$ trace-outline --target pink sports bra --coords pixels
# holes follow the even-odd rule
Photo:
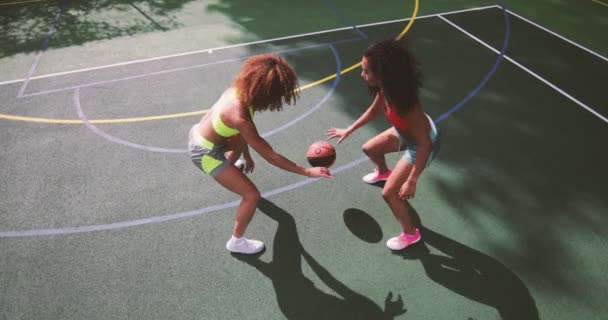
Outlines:
[[[396,111],[393,105],[389,103],[383,95],[382,93],[378,92],[378,93],[384,101],[384,112],[386,117],[393,126],[400,131],[404,132],[407,131],[408,127],[407,123],[404,118],[401,117]]]

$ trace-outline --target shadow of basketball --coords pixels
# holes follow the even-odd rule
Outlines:
[[[381,241],[383,234],[380,226],[373,217],[361,210],[355,208],[351,208],[344,211],[343,217],[345,224],[352,234],[360,239],[369,243],[377,243]]]

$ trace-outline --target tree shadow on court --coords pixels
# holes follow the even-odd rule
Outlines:
[[[505,66],[503,76],[493,78],[493,83],[460,114],[443,123],[444,145],[437,159],[445,169],[441,178],[434,177],[426,182],[433,185],[436,193],[450,213],[460,219],[484,241],[484,246],[495,255],[524,272],[529,282],[545,287],[550,283],[550,291],[564,295],[584,306],[593,300],[600,304],[596,282],[606,277],[591,265],[606,263],[606,257],[594,254],[606,246],[605,233],[608,220],[605,214],[608,203],[605,181],[607,174],[608,153],[605,148],[591,156],[588,151],[605,144],[606,128],[605,123],[565,99],[556,92],[548,91],[543,83],[528,81]]]
[[[415,259],[420,261],[428,277],[435,282],[456,293],[475,301],[495,308],[499,314],[501,319],[508,320],[533,319],[539,319],[539,314],[534,300],[527,287],[517,275],[500,262],[478,251],[466,246],[422,226],[421,231],[423,242],[414,245],[410,248],[394,254],[401,256],[405,259]],[[443,254],[433,254],[427,245],[436,249]]]
[[[227,17],[246,31],[241,35],[242,39],[234,39],[240,42],[248,38],[255,37],[259,39],[282,37],[287,35],[300,34],[323,30],[332,29],[351,24],[341,18],[326,1],[294,1],[270,0],[258,2],[254,5],[244,1],[236,0],[220,0],[207,6],[207,11],[221,14]]]
[[[608,200],[605,183],[607,175],[608,149],[596,147],[605,144],[606,127],[604,122],[535,79],[504,61],[488,83],[477,94],[473,91],[496,61],[497,57],[465,43],[460,37],[448,37],[441,25],[422,19],[415,25],[416,31],[406,36],[422,63],[425,80],[421,95],[426,113],[436,118],[454,107],[470,93],[476,96],[438,125],[442,133],[442,148],[431,167],[425,170],[419,184],[420,192],[433,192],[438,203],[426,206],[440,210],[444,221],[459,222],[447,228],[457,228],[460,222],[482,241],[484,250],[518,270],[532,288],[546,288],[569,297],[584,307],[591,300],[600,306],[602,293],[596,283],[605,277],[594,266],[607,260],[594,254],[606,246],[604,231],[608,225],[606,211]],[[342,77],[340,87],[359,88],[340,95],[341,102],[334,108],[355,120],[370,101],[358,76],[353,74]],[[605,108],[593,102],[596,97],[565,90],[585,103],[589,103],[599,114],[606,115]],[[501,45],[504,31],[501,20],[498,27],[486,27],[487,38]],[[477,25],[480,19],[468,19],[471,25],[468,30],[478,35],[485,25]],[[568,58],[557,54],[555,58],[536,57],[550,63]],[[595,87],[594,78],[578,82],[580,86]],[[446,51],[461,58],[458,63],[445,59]],[[379,122],[372,129],[384,130],[388,127]],[[593,156],[588,150],[599,150]],[[546,71],[541,76],[550,76]]]
[[[410,207],[414,223],[421,231],[423,241],[404,250],[393,253],[406,259],[420,261],[428,277],[432,280],[455,293],[482,304],[495,308],[503,320],[530,320],[539,319],[539,313],[533,298],[523,281],[511,270],[495,259],[478,251],[459,243],[423,226],[418,215],[414,209]],[[379,242],[382,237],[382,232],[380,227],[373,217],[361,210],[352,208],[345,211],[344,216],[345,223],[351,232],[359,238],[365,241]],[[429,246],[442,253],[432,253]]]
[[[57,1],[46,1],[11,5],[2,7],[0,14],[0,58],[22,53],[35,52],[42,49],[44,40],[52,25],[57,13],[63,8],[57,23],[55,32],[48,44],[48,48],[58,48],[76,45],[81,45],[87,42],[156,31],[165,31],[179,27],[180,23],[175,19],[174,14],[180,10],[188,3],[194,0],[178,0],[174,1],[164,0],[151,1],[135,0],[130,1],[125,0],[70,1],[64,0]]]
[[[233,255],[238,259],[256,268],[272,281],[276,294],[279,307],[285,316],[290,319],[391,319],[407,312],[400,294],[395,297],[391,291],[386,296],[384,308],[378,305],[370,299],[352,290],[333,276],[313,257],[304,249],[300,241],[295,221],[292,216],[266,199],[261,199],[258,208],[272,219],[278,222],[278,226],[273,245],[273,258],[272,262],[267,263],[254,256]],[[302,273],[302,257],[315,273],[336,295],[328,294],[317,288],[313,282]]]

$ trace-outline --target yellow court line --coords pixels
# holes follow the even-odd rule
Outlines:
[[[608,7],[608,4],[602,2],[597,0],[592,0],[592,1],[603,5]]]
[[[131,118],[103,119],[89,120],[90,123],[99,124],[136,122],[147,121],[170,119],[197,115],[201,115],[207,112],[209,110],[202,110],[198,111],[154,116]],[[56,119],[36,117],[18,116],[14,115],[0,114],[0,119],[4,119],[18,121],[32,122],[54,124],[82,124],[83,120],[71,119]],[[401,33],[395,39],[400,40],[409,30],[413,24],[418,13],[419,5],[419,0],[415,0],[415,6],[411,17],[408,23]],[[313,87],[333,79],[337,76],[337,73],[300,87],[300,90],[306,90]],[[351,71],[361,66],[361,61],[351,66],[340,71],[341,75]]]
[[[418,11],[418,7],[419,1],[417,0],[415,2],[415,7],[411,19],[404,29],[396,38],[396,40],[400,40],[409,30],[414,21]],[[301,87],[301,90],[304,90],[325,82],[335,78],[338,74],[334,74],[329,76],[309,84]],[[349,67],[344,69],[339,73],[342,75],[355,69],[361,66],[361,61]]]
[[[146,121],[161,120],[184,117],[199,115],[205,114],[208,110],[202,110],[198,111],[155,116],[141,117],[128,118],[106,119],[89,120],[89,123],[97,124],[120,123],[139,122]],[[73,119],[58,119],[34,117],[21,116],[2,114],[0,114],[0,119],[5,119],[9,120],[31,122],[53,124],[82,124],[83,120]]]

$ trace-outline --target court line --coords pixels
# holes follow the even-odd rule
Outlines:
[[[210,63],[184,67],[165,70],[156,72],[137,75],[110,80],[96,82],[65,87],[57,89],[49,90],[39,93],[32,93],[25,95],[25,97],[34,96],[38,94],[71,90],[91,86],[105,84],[122,81],[132,80],[144,77],[199,68],[246,59],[250,56],[236,58],[223,60]],[[208,110],[200,110],[198,111],[152,116],[128,118],[104,119],[89,120],[90,123],[97,124],[127,123],[132,122],[137,122],[157,120],[162,120],[199,115],[205,114]],[[32,122],[52,124],[83,124],[82,120],[76,119],[56,119],[36,117],[30,117],[2,114],[0,114],[0,118],[17,121]],[[352,41],[362,40],[358,38],[354,38],[332,42],[334,43],[327,43],[312,45],[300,48],[294,48],[282,50],[274,53],[283,53],[302,50]],[[300,88],[310,87],[309,84]]]
[[[507,55],[504,55],[504,58],[542,82],[544,83],[556,91],[577,104],[593,114],[608,124],[608,119],[593,109],[558,87],[542,77],[516,61]],[[500,54],[500,52],[488,44],[473,35],[454,23],[442,17],[441,18],[455,28],[462,32],[479,43],[496,53]]]
[[[532,21],[510,10],[507,10],[508,13],[526,22],[535,26],[540,29],[553,35],[554,36],[559,38],[593,55],[608,62],[608,58],[603,56],[602,55],[571,40]]]
[[[73,102],[79,117],[87,128],[88,128],[95,134],[109,141],[114,143],[124,145],[133,148],[148,151],[154,152],[171,153],[187,153],[189,150],[184,149],[163,148],[143,145],[124,140],[114,136],[108,134],[104,132],[89,122],[84,113],[81,107],[80,100],[80,88],[75,88],[73,96]]]
[[[0,6],[16,5],[27,4],[37,2],[41,2],[46,1],[48,0],[29,0],[27,1],[10,2],[8,3],[0,3]]]
[[[97,135],[111,142],[146,151],[166,153],[187,153],[190,151],[186,149],[178,149],[149,146],[135,143],[116,137],[106,133],[95,126],[87,119],[82,109],[80,101],[80,88],[76,88],[74,91],[73,100],[75,108],[79,117],[87,127]],[[337,76],[331,87],[317,104],[299,116],[285,124],[279,127],[264,133],[260,135],[265,138],[284,130],[300,121],[324,105],[327,100],[333,95],[339,83],[340,77]],[[341,61],[338,53],[334,46],[330,44],[330,49],[331,49],[335,59],[337,72],[339,72],[341,68]]]
[[[59,8],[56,13],[53,21],[43,41],[39,50],[37,50],[33,64],[32,64],[20,89],[17,96],[18,98],[22,97],[28,84],[36,69],[42,54],[46,49],[48,45],[51,36],[55,31],[57,23],[65,8],[65,4],[66,0],[61,0],[60,3]]]
[[[503,45],[500,52],[498,57],[493,66],[480,83],[462,100],[454,106],[433,121],[438,124],[451,115],[460,109],[474,97],[476,96],[492,77],[496,72],[503,59],[510,40],[511,30],[510,21],[509,16],[505,9],[504,4],[504,0],[500,0],[503,5],[502,9],[505,22],[505,36],[503,41]],[[442,16],[439,16],[442,20],[450,22]]]
[[[351,26],[353,30],[359,34],[363,39],[367,39],[368,35],[359,29],[356,24],[339,10],[333,1],[329,0],[324,0],[324,1],[329,8],[340,18],[346,22],[347,24]]]
[[[91,120],[91,123],[121,123],[147,121],[169,119],[204,114],[206,110],[191,112],[152,116],[132,118],[106,119],[101,119]],[[0,114],[0,119],[4,119],[16,121],[33,122],[55,124],[82,124],[82,120],[70,119],[56,119],[37,117],[18,116],[14,115]],[[410,22],[396,39],[401,38],[408,30],[411,26],[412,18],[407,18],[361,25],[363,27],[406,21]],[[496,5],[451,11],[444,13],[445,15],[456,14],[466,12],[484,10],[499,7]],[[302,91],[330,80],[336,77],[336,73],[309,84],[301,87]],[[345,74],[360,66],[360,62],[341,71],[340,74]],[[417,15],[419,2],[416,0],[413,17]],[[435,17],[439,14],[421,16],[425,18]],[[347,30],[351,27],[347,27],[340,30]],[[298,36],[291,36],[286,38],[292,38]]]
[[[80,99],[80,88],[83,86],[77,86],[74,91],[73,100],[78,116],[87,127],[97,135],[111,142],[146,151],[168,153],[188,153],[188,149],[180,149],[156,147],[134,143],[108,134],[98,128],[88,120],[82,109]],[[321,100],[319,103],[296,118],[280,127],[274,129],[261,135],[263,137],[267,137],[284,130],[300,121],[321,107],[334,93],[339,82],[339,75],[334,82],[331,88]],[[341,60],[337,51],[331,42],[329,46],[335,58],[337,70],[335,74],[339,74],[341,69]],[[364,33],[359,32],[364,38],[368,38]],[[337,43],[347,41],[345,40],[339,40]],[[320,45],[315,45],[311,47],[317,47]]]
[[[7,237],[19,237],[42,236],[71,234],[98,231],[121,229],[136,226],[173,220],[197,216],[202,214],[216,212],[221,210],[235,207],[239,205],[240,200],[230,202],[190,211],[181,212],[160,216],[101,225],[93,225],[47,229],[40,229],[9,231],[0,231],[0,238]],[[262,193],[262,197],[268,197],[298,188],[305,185],[321,180],[323,178],[309,179],[301,180],[297,182]],[[332,170],[334,175],[352,168],[364,162],[368,162],[368,157],[365,156]]]
[[[204,49],[169,55],[143,59],[134,60],[99,66],[72,70],[48,74],[36,76],[32,76],[31,80],[35,80],[83,72],[128,65],[178,57],[203,53],[211,51],[216,51],[259,44],[299,38],[347,30],[352,29],[352,25],[348,27],[344,27],[314,32],[282,37],[231,45]],[[445,12],[419,16],[415,19],[423,19],[436,17],[439,15],[448,15],[474,11],[485,10],[498,7],[496,4],[491,6],[486,6]],[[400,22],[409,21],[411,18],[398,19],[359,25],[356,27],[360,28]],[[17,79],[0,82],[0,86],[24,81],[26,79]]]
[[[118,229],[145,224],[154,223],[182,218],[194,216],[206,213],[237,206],[241,201],[237,200],[231,202],[204,208],[192,211],[182,212],[161,216],[157,216],[149,218],[126,221],[102,225],[92,225],[73,227],[46,229],[36,229],[16,231],[0,231],[0,238],[5,237],[20,237],[31,236],[60,235],[96,231]],[[315,179],[307,179],[263,193],[262,196],[268,196],[294,189],[300,186],[319,180],[319,178]],[[367,157],[362,157],[334,170],[336,174],[342,171],[355,166],[367,160]],[[416,5],[411,19],[404,30],[409,29],[415,20],[418,10],[419,0],[415,0]]]
[[[79,233],[98,231],[120,229],[130,227],[179,219],[197,216],[202,214],[209,213],[238,206],[241,200],[237,200],[231,202],[195,210],[148,218],[120,222],[102,225],[94,225],[49,229],[38,229],[18,231],[0,231],[0,238],[5,237],[17,237],[40,236],[59,235]],[[320,180],[320,177],[315,179],[306,179],[266,192],[262,193],[262,197],[268,197],[300,187]],[[365,156],[350,162],[333,170],[334,175],[352,168],[364,162],[368,162],[368,158]],[[473,92],[478,92],[477,86]]]
[[[33,117],[17,116],[4,114],[0,114],[0,119],[4,119],[18,121],[61,124],[81,124],[82,120],[66,119],[54,119],[38,117]],[[402,19],[402,21],[410,20],[397,39],[400,39],[409,29],[418,13],[419,4],[419,0],[415,0],[414,10],[412,16],[408,19]],[[338,73],[336,73],[310,84],[301,87],[300,89],[304,90],[335,78]],[[186,114],[193,115],[190,111],[189,113],[171,114],[166,115],[152,116],[156,120],[181,117]],[[103,119],[93,120],[99,123],[107,122],[104,120],[110,120],[114,123],[131,122],[136,122],[131,118],[125,118],[121,119]],[[480,10],[496,7],[496,5],[492,6],[464,10],[452,11],[451,13]],[[352,70],[360,65],[360,62],[346,69],[342,70],[340,74],[343,74]],[[137,121],[147,121],[152,118],[139,117]],[[205,110],[200,112],[203,113],[207,111]],[[341,41],[337,41],[333,43],[338,43]]]
[[[333,94],[337,88],[340,80],[340,71],[342,67],[342,63],[338,52],[334,45],[330,44],[329,46],[334,56],[336,64],[336,73],[337,75],[332,85],[326,94],[320,102],[314,107],[308,110],[298,117],[283,125],[279,127],[262,134],[262,137],[266,138],[270,136],[286,129],[296,123],[300,121],[321,107]]]
[[[591,0],[594,2],[598,3],[607,7],[608,7],[608,4],[602,2],[597,0]]]
[[[362,62],[358,62],[347,68],[346,68],[339,73],[333,74],[302,87],[302,90],[307,89],[310,87],[323,83],[330,80],[334,78],[340,74],[344,74],[353,70],[361,66]],[[414,19],[412,18],[406,27],[402,31],[399,35],[394,38],[397,40],[399,40],[408,32],[412,25]],[[419,2],[420,1],[416,0],[414,10],[412,17],[416,17],[419,7]]]
[[[37,229],[17,231],[0,231],[0,238],[43,236],[62,235],[121,229],[131,227],[180,219],[198,216],[202,214],[217,212],[221,210],[235,207],[239,205],[242,200],[236,200],[231,202],[215,205],[199,209],[160,216],[119,222],[108,224],[58,228],[41,229]],[[262,193],[261,196],[266,198],[304,186],[325,178],[307,178],[291,184]],[[334,175],[352,168],[364,162],[368,161],[368,157],[363,157],[337,168],[332,171]]]
[[[124,81],[165,74],[196,69],[213,65],[221,64],[229,62],[240,61],[254,56],[256,55],[248,55],[230,59],[222,60],[204,64],[193,65],[147,73],[144,73],[126,77],[118,78],[75,85],[25,94],[23,97],[29,97],[64,91],[72,90],[77,88],[81,88],[107,84]],[[274,51],[275,54],[281,54],[323,47],[336,44],[358,41],[364,39],[358,38],[350,38],[326,43],[322,43],[311,45]],[[125,118],[125,120],[119,119],[111,119],[113,123],[143,121],[141,120],[135,120],[132,118]],[[312,85],[308,84],[299,88],[303,90],[308,88]],[[144,119],[147,117],[137,118],[140,119]],[[205,110],[199,112],[204,113]],[[160,118],[164,116],[156,116]]]

